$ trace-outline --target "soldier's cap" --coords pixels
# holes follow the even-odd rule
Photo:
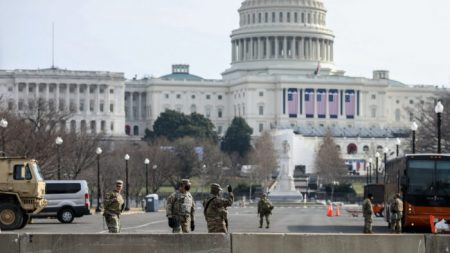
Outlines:
[[[182,179],[180,182],[181,185],[191,185],[191,183],[189,179]]]
[[[267,197],[267,195],[268,194],[264,193],[260,196],[265,197]]]
[[[212,183],[211,186],[211,190],[223,191],[222,190],[222,189],[219,184],[215,183]]]
[[[116,180],[115,184],[118,185],[123,185],[123,181],[121,180]]]
[[[400,198],[400,194],[398,193],[396,193],[395,196],[395,198]]]

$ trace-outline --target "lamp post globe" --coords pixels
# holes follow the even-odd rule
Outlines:
[[[130,158],[130,157],[127,153],[124,157],[126,165],[126,196],[125,211],[129,211],[129,189],[128,172],[128,162]]]
[[[145,174],[146,190],[146,195],[148,195],[148,166],[150,162],[151,161],[147,158],[146,157],[144,161],[145,167]]]
[[[101,212],[101,205],[100,201],[101,195],[100,178],[100,156],[102,153],[103,152],[101,148],[99,147],[97,147],[95,151],[95,152],[97,156],[97,206],[95,212],[97,213]]]
[[[55,143],[57,147],[57,160],[58,164],[57,171],[57,176],[58,180],[61,180],[61,170],[60,153],[60,146],[63,142],[63,139],[59,136],[55,139]]]
[[[435,111],[437,115],[437,132],[438,142],[437,149],[437,153],[441,153],[441,115],[444,109],[444,107],[441,102],[442,101],[438,101],[438,102],[435,107]]]
[[[375,169],[376,173],[376,184],[378,184],[378,175],[379,163],[380,153],[378,152],[377,151],[375,155],[376,159],[376,165]]]
[[[369,183],[371,183],[372,179],[372,167],[373,159],[371,158],[369,158],[369,172],[368,170],[369,174]]]

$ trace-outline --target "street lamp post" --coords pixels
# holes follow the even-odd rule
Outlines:
[[[102,149],[99,147],[97,147],[95,153],[96,151],[97,157],[97,206],[95,212],[96,210],[96,214],[97,213],[101,212],[101,208],[100,199],[101,195],[100,178],[100,156],[102,153]]]
[[[8,121],[5,119],[3,117],[0,121],[0,127],[2,128],[1,135],[2,140],[3,156],[7,155],[6,154],[6,150],[5,137],[5,133],[4,135],[5,130],[8,125]]]
[[[412,136],[412,153],[415,154],[415,135],[418,128],[418,124],[417,126],[416,122],[413,122],[411,126]]]
[[[146,182],[145,180],[146,184],[146,195],[148,195],[148,166],[150,162],[150,161],[147,157],[144,161],[145,167],[145,174]]]
[[[387,170],[386,172],[387,168],[387,154],[389,151],[389,150],[386,146],[383,150],[384,156],[384,171],[383,169],[384,174],[383,175],[383,180],[385,186],[386,184],[386,176]]]
[[[375,173],[376,175],[376,184],[378,184],[378,173],[379,163],[380,153],[378,152],[377,151],[375,155],[376,159],[376,169],[375,167],[376,173]]]
[[[130,158],[130,157],[127,153],[124,158],[125,159],[126,167],[126,196],[125,211],[129,211],[129,190],[128,173],[128,162]]]
[[[60,153],[60,146],[63,142],[63,140],[62,138],[58,136],[55,141],[55,142],[57,146],[57,161],[58,165],[57,170],[57,176],[58,180],[61,180],[61,170]]]
[[[371,185],[372,181],[372,165],[373,159],[371,158],[369,158],[369,182]]]
[[[399,155],[399,147],[401,144],[401,140],[398,138],[396,138],[396,157],[400,156]]]
[[[156,164],[152,166],[153,171],[152,176],[153,176],[152,179],[153,189],[153,193],[156,193],[157,188],[156,187],[156,172],[157,166]]]
[[[435,107],[435,111],[437,115],[437,134],[438,140],[437,153],[441,153],[441,115],[444,109],[444,107],[441,102],[442,101],[438,101],[438,102]]]

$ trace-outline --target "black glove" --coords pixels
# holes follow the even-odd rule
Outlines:
[[[174,218],[170,217],[168,219],[168,223],[169,227],[174,228],[175,222]]]
[[[195,225],[194,221],[191,221],[190,226],[191,231],[194,231],[195,229]]]
[[[227,189],[230,194],[232,191],[232,186],[230,185],[228,185]]]

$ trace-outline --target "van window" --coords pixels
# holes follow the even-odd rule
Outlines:
[[[25,166],[21,165],[15,165],[14,168],[13,179],[16,180],[30,180],[32,179],[32,175],[29,167],[27,165],[25,168],[25,177],[22,177],[21,173],[22,169]]]
[[[76,193],[80,191],[81,189],[81,185],[78,183],[46,183],[46,194],[65,194]]]

